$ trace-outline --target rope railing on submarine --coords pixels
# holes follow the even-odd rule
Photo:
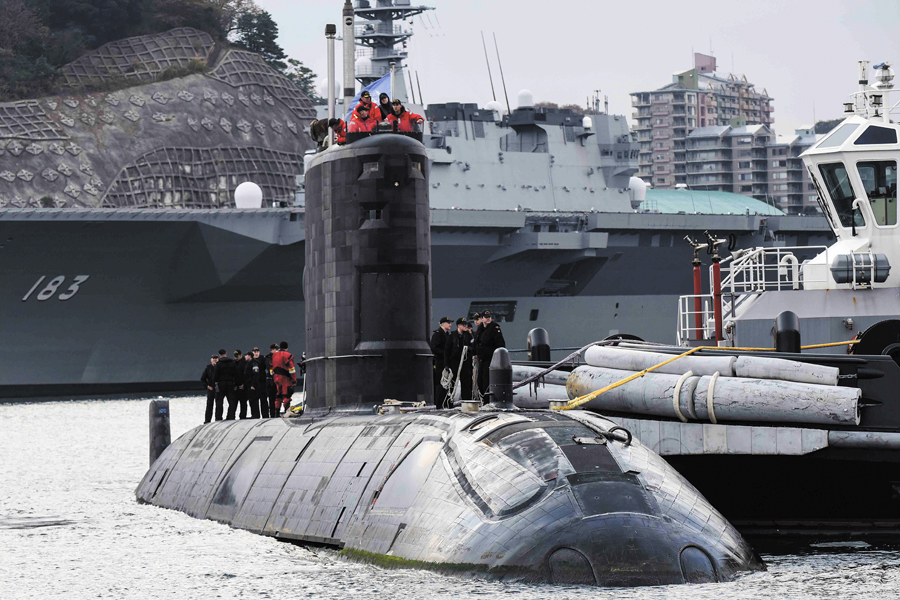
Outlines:
[[[661,367],[701,350],[759,351],[776,351],[776,348],[734,347],[704,346],[698,346],[655,365],[617,381],[600,389],[574,399],[562,406],[550,408],[554,410],[570,410],[587,403],[605,393],[641,377]],[[801,346],[801,350],[858,344],[860,340],[849,340],[847,341]],[[601,344],[591,344],[582,349],[586,351],[591,346]],[[536,375],[535,378],[541,375]]]

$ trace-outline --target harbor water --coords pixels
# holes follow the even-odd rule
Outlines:
[[[156,598],[429,598],[574,599],[578,598],[659,599],[844,598],[851,595],[873,599],[900,596],[900,551],[865,547],[813,548],[786,555],[763,555],[769,571],[747,575],[732,583],[628,589],[534,585],[455,577],[417,570],[388,570],[343,559],[335,550],[296,546],[176,512],[137,504],[133,492],[148,466],[148,402],[144,400],[106,400],[0,405],[0,599],[34,598],[132,598],[144,600]],[[173,439],[202,421],[204,399],[197,397],[171,399]]]

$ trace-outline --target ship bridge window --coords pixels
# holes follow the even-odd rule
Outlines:
[[[817,148],[836,147],[842,145],[858,127],[858,124],[848,123],[839,127],[824,140],[818,144]]]
[[[877,126],[870,126],[860,135],[854,143],[856,145],[897,144],[897,134],[895,129]]]
[[[855,197],[846,168],[842,163],[821,164],[819,168],[827,191],[842,226],[848,228],[853,226],[860,227],[865,226],[865,222],[860,211],[852,208],[853,201]]]
[[[882,226],[892,226],[897,224],[897,163],[893,161],[867,161],[857,163],[858,172],[875,217],[876,224]]]

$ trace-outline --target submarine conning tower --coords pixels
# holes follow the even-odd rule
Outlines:
[[[413,137],[388,133],[369,136],[344,146],[333,146],[313,158],[306,171],[306,270],[304,275],[307,369],[306,410],[353,409],[383,403],[385,399],[432,403],[432,353],[427,342],[431,318],[431,268],[430,209],[428,193],[428,156],[425,147]]]

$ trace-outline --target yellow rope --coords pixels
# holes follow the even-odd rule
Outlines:
[[[551,410],[569,410],[587,403],[605,393],[643,376],[680,358],[688,356],[700,350],[721,350],[744,351],[775,351],[775,348],[726,347],[709,346],[699,346],[658,364],[636,373],[600,389],[572,400],[564,406],[554,408]],[[848,341],[802,346],[801,349],[809,349],[856,344],[859,340]]]

